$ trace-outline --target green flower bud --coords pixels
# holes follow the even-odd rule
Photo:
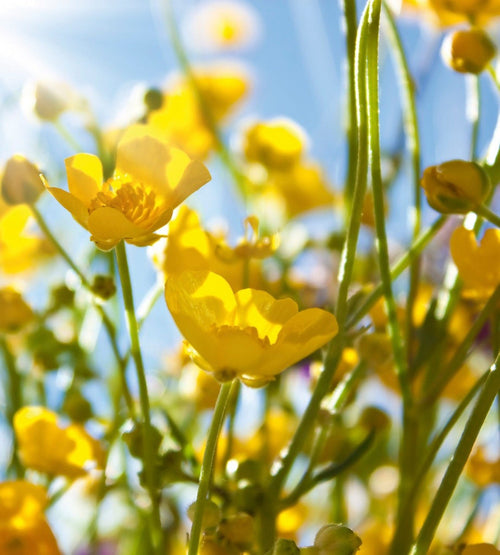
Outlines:
[[[314,541],[314,545],[319,551],[318,555],[352,555],[358,550],[362,543],[361,539],[348,527],[338,524],[330,524],[322,527],[317,533]]]
[[[272,550],[267,553],[267,555],[300,555],[300,551],[294,541],[285,539],[278,539],[275,543]]]
[[[96,295],[105,300],[107,300],[113,296],[116,292],[116,286],[113,277],[105,275],[95,275],[92,285],[92,292]]]
[[[222,515],[221,510],[212,500],[205,500],[203,515],[202,525],[202,529],[206,530],[207,529],[214,528],[218,525],[221,520]],[[188,507],[187,514],[189,518],[193,523],[196,509],[196,502],[194,502]]]
[[[249,548],[253,542],[255,536],[254,523],[253,518],[248,514],[241,512],[223,519],[219,525],[218,532],[231,543],[241,548],[242,549]]]
[[[496,47],[484,30],[477,28],[462,30],[458,30],[448,34],[443,43],[441,53],[445,63],[457,72],[477,74],[481,73],[496,54]]]
[[[359,420],[359,424],[363,427],[369,430],[374,430],[379,431],[387,429],[390,425],[391,422],[389,417],[386,412],[376,407],[372,406],[367,406],[363,411],[361,415]]]
[[[143,459],[143,438],[144,428],[143,424],[137,423],[139,424],[133,426],[132,429],[123,433],[123,439],[127,445],[132,456],[139,459]],[[162,436],[158,429],[152,426],[151,429],[151,441],[153,452],[157,453],[162,441]]]
[[[45,189],[41,178],[39,169],[32,163],[21,155],[18,154],[11,157],[7,162],[5,166],[1,184],[2,197],[6,203],[10,205],[27,204],[34,204],[40,195]]]
[[[462,160],[451,160],[435,166],[428,167],[424,171],[421,183],[430,206],[439,212],[463,214],[473,209],[484,201],[490,188],[489,178],[481,166],[475,163]]]
[[[68,392],[63,403],[63,410],[69,417],[73,421],[79,423],[83,423],[90,419],[93,415],[92,408],[88,400],[82,395],[80,391],[74,390]]]

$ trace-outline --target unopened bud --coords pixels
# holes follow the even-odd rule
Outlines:
[[[314,545],[319,551],[318,555],[352,555],[358,550],[362,543],[361,539],[348,527],[338,524],[329,524],[321,528],[316,535]]]
[[[242,512],[230,516],[221,521],[218,528],[219,533],[231,543],[232,543],[243,549],[248,547],[252,544],[255,534],[253,518],[248,514]]]
[[[11,287],[0,288],[0,333],[16,332],[30,322],[34,316],[33,312],[29,305],[25,302],[20,293]]]
[[[439,212],[446,213],[456,213],[461,214],[466,213],[483,202],[488,193],[490,186],[489,178],[481,166],[475,163],[462,160],[451,160],[435,166],[428,167],[424,171],[421,183],[430,206]]]
[[[95,275],[92,285],[92,292],[96,295],[105,300],[107,300],[113,296],[116,292],[116,286],[114,280],[112,276],[102,275]]]
[[[37,200],[39,196],[45,189],[41,178],[39,169],[32,163],[21,155],[18,154],[11,157],[7,162],[5,166],[1,184],[2,196],[5,202],[10,205],[25,204],[34,204]]]
[[[481,73],[496,54],[496,47],[484,30],[477,28],[462,30],[458,30],[448,34],[443,43],[441,53],[445,63],[457,72],[477,74]]]
[[[286,539],[278,539],[275,543],[272,550],[267,553],[267,555],[300,555],[300,551],[294,541]]]
[[[359,424],[363,427],[369,430],[373,430],[380,431],[386,429],[390,426],[390,418],[387,413],[380,409],[376,407],[372,406],[367,406],[363,411],[360,417]]]
[[[22,103],[26,111],[33,112],[37,118],[46,121],[54,121],[64,112],[73,101],[73,92],[66,83],[40,82],[41,81],[27,84],[23,91]]]
[[[221,510],[212,500],[205,500],[203,514],[202,527],[205,531],[205,529],[215,528],[219,523],[221,519],[222,515]],[[188,507],[187,514],[190,520],[194,522],[194,518],[196,509],[196,501]]]

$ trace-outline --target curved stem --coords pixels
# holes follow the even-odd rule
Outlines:
[[[152,515],[151,529],[153,545],[159,549],[162,534],[159,507],[159,495],[157,489],[154,454],[152,440],[152,432],[149,400],[146,377],[140,345],[138,327],[135,313],[131,281],[124,242],[122,240],[116,247],[116,256],[122,288],[126,319],[131,343],[131,354],[135,364],[137,375],[142,416],[144,423],[143,446],[143,457],[146,482],[152,505]]]
[[[489,221],[491,223],[500,228],[500,217],[490,210],[487,206],[483,205],[478,206],[473,209],[475,213]]]
[[[500,360],[498,355],[490,369],[485,382],[468,420],[450,463],[447,469],[432,503],[430,510],[412,549],[411,555],[423,555],[427,553],[441,519],[451,498],[461,474],[486,417],[500,389],[500,370],[497,366]]]
[[[228,400],[233,386],[238,382],[235,380],[232,382],[227,382],[223,384],[219,392],[212,419],[208,435],[200,474],[200,478],[196,501],[195,512],[189,540],[189,544],[188,555],[197,555],[201,534],[204,509],[212,476],[217,445],[225,414]]]

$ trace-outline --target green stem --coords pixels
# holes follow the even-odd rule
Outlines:
[[[398,549],[397,540],[400,536],[400,529],[405,528],[408,524],[408,519],[412,519],[412,512],[417,503],[417,497],[421,489],[422,482],[430,469],[438,452],[449,433],[467,407],[471,402],[479,390],[486,380],[488,373],[487,371],[474,385],[457,407],[443,427],[441,431],[437,433],[431,441],[425,457],[415,474],[413,478],[413,482],[408,491],[401,514],[401,519],[397,523],[394,539],[393,546],[398,553]]]
[[[233,385],[238,382],[234,381],[224,383],[220,389],[207,439],[201,468],[199,485],[196,500],[195,513],[190,535],[189,544],[188,555],[198,555],[198,549],[202,528],[203,515],[210,484],[212,477],[217,445],[225,414],[227,404]]]
[[[167,26],[173,49],[182,70],[188,79],[195,94],[205,123],[212,134],[214,138],[218,155],[229,171],[235,182],[243,199],[247,197],[247,182],[245,176],[238,168],[234,162],[230,152],[226,146],[211,108],[204,95],[197,81],[196,76],[191,66],[179,33],[172,4],[172,0],[165,0],[165,6]]]
[[[491,223],[500,228],[500,217],[490,210],[487,206],[483,205],[479,205],[474,208],[474,212],[480,216],[481,216],[487,220]]]
[[[491,64],[488,64],[486,68],[488,72],[491,77],[494,84],[498,91],[500,91],[500,82],[497,76],[496,72],[494,68]]]
[[[477,160],[478,139],[479,135],[480,113],[480,83],[478,75],[466,75],[467,95],[467,99],[466,110],[468,118],[471,122],[471,136],[470,157],[472,161]]]
[[[8,468],[13,470],[17,478],[22,478],[24,475],[24,469],[19,459],[17,451],[17,443],[13,425],[15,412],[22,407],[22,386],[19,372],[17,368],[16,361],[5,337],[0,333],[0,348],[2,352],[7,372],[8,384],[4,391],[9,393],[6,395],[7,405],[7,418],[13,434],[14,433],[12,457]]]
[[[145,475],[152,506],[151,516],[152,520],[152,543],[158,550],[162,535],[159,507],[160,496],[157,490],[157,480],[155,468],[155,454],[153,448],[149,398],[148,394],[146,377],[139,340],[139,332],[135,313],[132,289],[126,251],[124,242],[122,240],[116,247],[116,256],[120,278],[127,322],[131,345],[131,354],[135,364],[137,375],[142,416],[144,423],[143,446],[143,455]]]
[[[115,326],[98,300],[93,304],[100,315],[109,338],[112,350],[119,368],[120,378],[122,388],[122,392],[130,415],[135,421],[135,412],[134,403],[126,379],[125,372],[127,364],[126,358],[121,356],[118,345]],[[81,270],[75,263],[55,236],[47,225],[43,216],[36,206],[30,205],[32,211],[37,223],[42,231],[54,246],[60,255],[79,278],[83,286],[91,293],[93,293],[91,284]]]
[[[60,119],[58,119],[52,122],[55,128],[59,134],[66,142],[75,152],[84,152],[80,144],[67,129],[61,122]]]
[[[430,389],[419,403],[423,407],[428,407],[436,401],[443,390],[463,364],[477,336],[484,326],[491,315],[496,311],[500,297],[500,286],[498,286],[488,300],[465,336],[451,359],[443,369],[439,372]]]
[[[400,84],[401,93],[403,104],[404,126],[407,138],[408,147],[411,157],[412,164],[414,205],[412,217],[413,221],[412,242],[416,241],[420,232],[421,222],[421,195],[420,176],[421,172],[420,159],[420,147],[418,121],[414,91],[415,87],[411,76],[405,54],[391,10],[384,1],[384,13],[388,24],[387,28],[389,41],[393,52]],[[413,309],[419,285],[420,275],[420,257],[416,255],[410,255],[410,272],[409,287],[406,305],[406,355],[407,363],[411,365],[414,332],[413,317]]]
[[[346,55],[347,67],[347,92],[348,122],[346,132],[348,144],[348,163],[347,174],[345,184],[345,195],[350,206],[355,186],[358,144],[357,130],[355,84],[355,68],[356,32],[357,25],[356,0],[340,0],[341,8],[343,15],[343,26],[345,34]]]
[[[391,269],[390,274],[393,281],[408,267],[413,257],[421,253],[431,240],[442,227],[447,220],[447,216],[440,216],[430,227],[420,234],[418,238],[414,241],[405,254],[395,263]],[[381,283],[375,287],[356,311],[348,319],[346,326],[349,329],[359,322],[364,315],[371,309],[383,294],[383,284]]]
[[[439,487],[428,514],[411,552],[411,555],[423,555],[427,553],[436,531],[452,495],[486,417],[500,388],[500,371],[497,366],[500,361],[500,355],[496,359],[491,367],[483,387],[477,399],[452,458]]]

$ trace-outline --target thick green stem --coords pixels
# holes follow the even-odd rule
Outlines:
[[[125,245],[122,240],[116,247],[116,255],[122,289],[126,318],[131,344],[131,354],[135,364],[139,388],[139,393],[142,417],[144,423],[143,446],[143,457],[146,482],[152,505],[151,514],[152,518],[151,526],[152,542],[159,551],[162,534],[159,507],[160,497],[157,488],[157,483],[155,467],[155,454],[153,448],[149,398],[148,394],[146,377],[139,340],[139,332],[135,313],[132,289]]]
[[[234,381],[223,384],[219,392],[212,419],[211,425],[209,430],[203,458],[196,501],[195,512],[189,540],[189,544],[188,555],[197,555],[201,535],[204,510],[210,484],[212,477],[217,445],[225,414],[228,401],[232,387],[238,382]]]
[[[439,487],[427,517],[412,549],[411,555],[423,555],[427,553],[443,515],[450,500],[479,433],[494,400],[500,389],[500,370],[497,366],[500,361],[500,357],[498,356],[491,367],[487,378],[474,406],[452,458]]]

